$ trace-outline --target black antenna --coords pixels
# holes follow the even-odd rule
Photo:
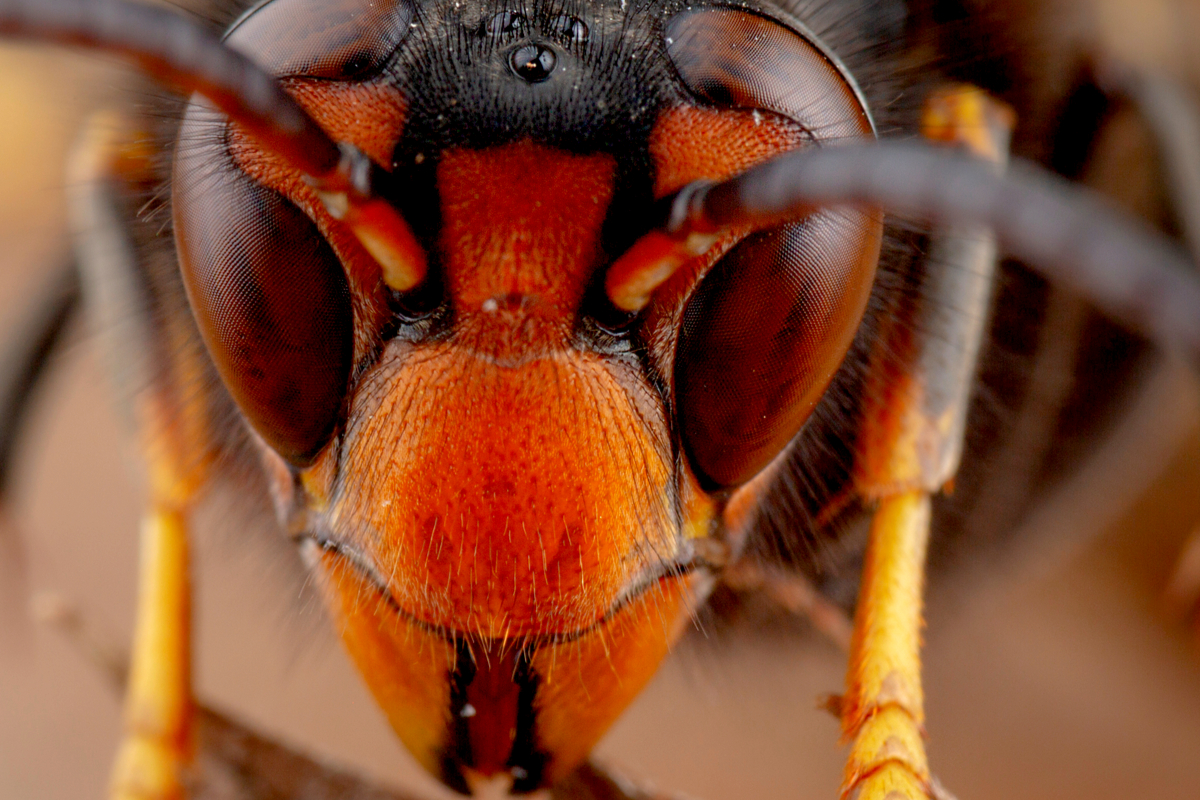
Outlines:
[[[0,0],[0,36],[79,46],[129,57],[149,75],[180,89],[200,93],[271,151],[280,155],[305,174],[318,177],[335,170],[341,157],[341,149],[270,75],[195,22],[167,9],[119,0]]]
[[[1005,250],[1051,279],[1073,288],[1117,321],[1167,347],[1181,347],[1200,361],[1200,286],[1195,269],[1182,249],[1145,225],[1121,215],[1082,190],[1032,164],[1013,162],[1004,176],[980,160],[946,152],[944,148],[910,143],[882,143],[809,149],[784,154],[721,183],[694,182],[664,200],[662,231],[678,241],[690,235],[733,227],[760,228],[806,215],[816,208],[833,205],[871,206],[936,223],[971,224],[990,227]]]
[[[381,187],[390,177],[354,146],[333,141],[271,75],[191,20],[169,10],[125,0],[0,0],[0,36],[77,46],[128,57],[151,76],[184,91],[194,91],[206,97],[268,151],[280,156],[306,177],[335,217],[344,221],[379,263],[388,284],[399,291],[407,291],[422,282],[426,268],[424,254],[398,212],[382,198],[391,195]]]

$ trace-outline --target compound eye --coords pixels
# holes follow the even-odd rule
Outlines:
[[[226,34],[227,43],[277,76],[345,80],[361,77],[381,69],[408,33],[414,13],[410,0],[265,0],[243,15]]]
[[[671,19],[666,30],[667,52],[685,86],[695,95],[715,105],[773,111],[801,125],[817,140],[871,135],[871,122],[853,84],[838,63],[811,39],[771,19],[751,13],[721,8],[713,8],[682,12]]]
[[[215,124],[209,112],[193,107],[183,122],[176,158],[173,202],[176,240],[183,277],[194,316],[217,371],[249,423],[272,448],[297,468],[306,466],[327,443],[338,420],[352,365],[352,310],[347,280],[341,263],[311,220],[281,195],[255,182],[236,166],[224,143],[212,141]]]
[[[675,382],[680,432],[692,467],[707,489],[729,488],[750,480],[786,447],[805,423],[841,363],[855,335],[873,282],[881,229],[866,211],[837,209],[818,212],[803,223],[757,234],[741,242],[711,270],[686,306],[676,357]]]
[[[751,479],[781,453],[798,434],[840,366],[854,338],[871,291],[882,237],[881,215],[859,209],[825,209],[795,223],[748,236],[711,267],[686,300],[678,336],[673,378],[678,424],[683,448],[696,475],[708,491],[735,487]],[[873,138],[871,122],[851,79],[831,56],[800,30],[750,12],[711,8],[679,13],[666,29],[668,52],[685,86],[700,102],[701,109],[686,107],[660,122],[659,174],[670,174],[678,184],[699,178],[721,179],[746,169],[748,145],[759,160],[794,148]]]

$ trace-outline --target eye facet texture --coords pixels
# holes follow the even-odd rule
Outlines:
[[[751,479],[785,449],[802,427],[846,355],[862,316],[873,282],[882,234],[881,215],[859,209],[824,209],[796,223],[749,235],[711,268],[687,301],[679,334],[674,369],[674,392],[682,444],[694,471],[708,490],[732,488]],[[872,123],[852,83],[840,66],[802,34],[764,16],[728,9],[714,8],[681,12],[666,25],[668,53],[686,88],[704,105],[768,114],[794,122],[797,132],[789,149],[873,138]]]
[[[346,80],[364,76],[381,68],[406,36],[413,16],[413,8],[409,0],[268,0],[252,8],[231,28],[226,37],[227,43],[277,76]]]
[[[208,115],[194,107],[184,122],[177,156],[174,201],[176,240],[184,281],[198,326],[223,382],[254,429],[277,452],[296,467],[305,466],[327,442],[338,419],[348,382],[352,359],[352,310],[346,276],[340,261],[309,218],[281,195],[256,183],[236,167],[223,144],[195,145],[221,126],[196,117]]]
[[[811,413],[843,359],[857,329],[874,276],[880,238],[872,220],[862,211],[826,210],[796,224],[752,235],[740,243],[711,270],[690,300],[685,312],[676,359],[675,382],[681,429],[689,458],[710,488],[736,486],[752,478],[786,447]]]
[[[773,111],[804,126],[815,141],[832,142],[842,138],[853,140],[873,135],[870,118],[853,85],[835,62],[806,38],[772,19],[723,7],[681,12],[668,23],[666,30],[668,54],[680,77],[691,92],[712,105]]]

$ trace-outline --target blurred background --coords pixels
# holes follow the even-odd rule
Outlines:
[[[1195,380],[1174,372],[1153,402],[1115,438],[1102,464],[1086,471],[1028,524],[1046,532],[1032,540],[1050,543],[999,567],[984,563],[933,598],[925,653],[931,762],[943,783],[962,800],[1062,798],[1200,798],[1200,663],[1197,632],[1165,597],[1186,541],[1200,519],[1200,410]],[[696,798],[834,798],[843,758],[836,720],[815,708],[818,696],[841,690],[845,657],[818,635],[777,637],[747,634],[713,641],[696,632],[600,746],[599,758],[639,780]],[[196,681],[200,698],[291,744],[432,798],[446,795],[397,744],[316,608],[294,597],[295,587],[270,579],[269,555],[231,536],[198,543]],[[80,330],[68,345],[43,393],[24,447],[9,515],[24,544],[28,587],[75,601],[100,634],[123,646],[130,639],[141,485],[138,467],[89,334]],[[14,319],[41,275],[65,256],[64,155],[85,113],[106,103],[138,101],[122,88],[123,71],[109,62],[26,47],[3,47],[0,58],[0,323]],[[0,800],[101,798],[119,731],[119,703],[96,669],[52,629],[8,621],[0,638]],[[1200,76],[1200,3],[1190,0],[1095,0],[1090,18],[1096,38],[1120,57],[1180,76]],[[12,604],[11,572],[0,572],[8,583],[0,597]]]

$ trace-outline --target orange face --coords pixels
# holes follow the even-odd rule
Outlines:
[[[602,355],[575,346],[575,320],[602,256],[599,234],[612,196],[614,162],[606,155],[576,156],[523,141],[488,151],[446,152],[437,171],[444,220],[439,248],[454,324],[449,336],[426,344],[390,341],[357,380],[341,446],[325,450],[304,477],[309,491],[324,500],[310,555],[350,649],[400,736],[426,767],[463,789],[477,775],[511,774],[517,787],[550,783],[578,763],[655,670],[706,587],[694,566],[681,521],[688,512],[677,503],[676,466],[662,404],[631,355]],[[527,200],[513,187],[537,187]]]
[[[617,344],[609,351],[579,345],[581,309],[607,261],[601,234],[614,196],[616,161],[605,153],[579,155],[526,140],[486,149],[455,148],[441,154],[436,172],[441,221],[435,252],[452,322],[439,336],[393,338],[365,357],[366,329],[383,306],[378,274],[353,241],[315,202],[302,182],[259,153],[238,150],[242,168],[310,212],[347,267],[356,319],[355,360],[366,364],[353,378],[342,432],[297,476],[307,511],[303,548],[345,642],[398,735],[425,767],[458,790],[469,791],[476,780],[506,774],[517,792],[550,785],[578,764],[653,674],[713,584],[713,575],[695,554],[694,541],[718,529],[721,504],[702,490],[674,441],[667,406],[639,356]],[[660,197],[694,179],[724,177],[803,141],[796,127],[781,118],[683,107],[662,114],[648,145],[658,167],[654,193]],[[659,290],[642,323],[651,342],[671,342],[695,283],[746,234],[732,231]],[[276,493],[296,503],[294,473],[279,464]]]
[[[272,42],[281,67],[314,71],[287,80],[286,87],[335,139],[353,144],[393,176],[398,195],[386,197],[404,217],[429,269],[425,286],[398,288],[301,175],[233,127],[215,128],[202,109],[190,109],[180,140],[204,143],[177,154],[176,236],[195,314],[218,371],[259,439],[284,523],[298,540],[349,651],[399,736],[427,769],[465,793],[480,779],[505,776],[516,793],[549,786],[577,765],[653,674],[715,581],[708,553],[734,551],[761,482],[749,481],[791,440],[846,352],[870,290],[881,225],[866,212],[824,212],[770,231],[727,230],[652,291],[652,299],[622,325],[606,294],[605,273],[650,227],[654,202],[698,179],[723,179],[789,149],[871,135],[870,122],[836,65],[795,30],[752,12],[680,9],[657,48],[656,75],[624,55],[649,41],[620,16],[656,12],[620,2],[583,20],[436,2],[393,67],[420,65],[420,80],[392,81],[387,71],[357,82],[351,68],[286,54],[310,34],[342,33],[338,23],[297,34],[284,0],[273,0],[239,29],[250,51]],[[404,0],[380,3],[344,52],[394,58],[367,45],[390,39]],[[668,56],[690,92],[721,88],[713,102],[685,102],[681,87],[665,89]],[[798,71],[817,87],[815,102],[800,102],[789,81]],[[252,225],[231,213],[244,207],[263,212]],[[459,24],[480,48],[457,49]],[[780,53],[792,54],[761,75],[759,63]],[[711,307],[716,325],[695,317]]]

